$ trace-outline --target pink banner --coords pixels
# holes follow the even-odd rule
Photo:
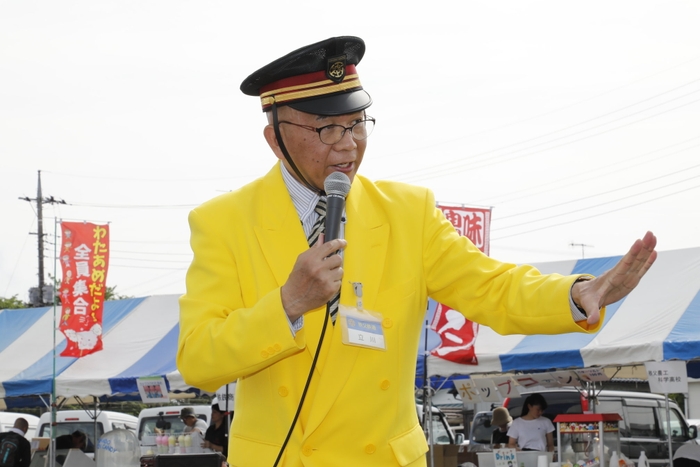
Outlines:
[[[59,328],[66,338],[67,346],[60,356],[81,357],[102,350],[102,319],[105,297],[107,289],[106,282],[109,259],[109,226],[86,223],[61,222],[62,244],[60,258],[63,273],[60,291],[62,310]]]

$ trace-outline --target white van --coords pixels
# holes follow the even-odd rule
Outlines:
[[[538,391],[545,399],[548,406],[543,415],[553,420],[557,414],[580,414],[586,411],[598,413],[617,413],[623,418],[619,423],[621,450],[625,456],[636,463],[642,450],[651,464],[662,464],[668,461],[668,441],[665,404],[666,400],[664,396],[652,393],[609,390],[596,390],[594,401],[589,401],[585,394],[574,389],[561,388]],[[675,402],[669,401],[672,447],[674,451],[684,443],[694,443],[697,437],[697,428],[687,423],[681,410]],[[490,412],[483,412],[473,419],[469,451],[479,451],[490,450],[490,430],[494,429],[490,424]],[[507,399],[504,403],[513,418],[520,417],[525,398],[532,392],[524,392],[518,397]],[[556,445],[557,439],[555,435],[554,440]]]
[[[455,433],[451,426],[449,424],[446,415],[438,408],[432,405],[431,410],[431,427],[433,440],[433,444],[463,444],[464,440],[464,435],[461,433]],[[417,403],[416,405],[419,421],[422,422],[424,417],[424,405]],[[425,430],[425,424],[421,423],[424,427]]]
[[[76,431],[80,431],[86,434],[88,438],[86,453],[94,453],[96,440],[105,433],[115,429],[127,429],[136,434],[138,418],[132,415],[109,411],[99,411],[95,418],[95,410],[66,410],[56,412],[56,420],[57,424],[54,428],[54,437],[72,433]],[[41,415],[36,433],[38,437],[51,437],[51,412],[46,412]]]
[[[31,440],[36,434],[36,430],[40,418],[30,414],[7,412],[0,412],[0,432],[6,432],[13,427],[16,419],[19,418],[24,418],[28,423],[29,428],[24,437],[31,441]]]
[[[205,421],[208,427],[211,421],[211,405],[193,405],[191,406],[166,406],[145,408],[139,414],[137,426],[137,436],[139,440],[142,454],[145,455],[150,451],[157,452],[156,439],[156,433],[171,434],[178,434],[184,431],[185,425],[180,418],[180,412],[185,407],[192,407],[197,417]]]

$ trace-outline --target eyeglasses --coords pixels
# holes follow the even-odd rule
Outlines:
[[[337,124],[333,124],[321,127],[315,127],[303,125],[287,121],[279,121],[279,123],[284,123],[299,127],[307,130],[317,132],[322,143],[329,145],[333,145],[341,141],[347,130],[351,131],[352,137],[356,140],[364,140],[372,133],[376,120],[371,117],[365,117],[364,119],[356,122],[348,128]]]

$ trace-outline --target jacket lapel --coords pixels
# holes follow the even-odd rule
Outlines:
[[[286,282],[298,255],[305,250],[308,246],[298,215],[282,178],[278,162],[265,177],[263,177],[260,191],[256,199],[256,211],[255,232],[267,264],[273,272],[278,286],[282,286]]]
[[[255,232],[266,262],[272,271],[278,287],[285,284],[298,256],[309,248],[301,223],[281,174],[281,169],[278,162],[262,180],[262,185],[257,197]],[[317,347],[324,316],[323,312],[312,312],[304,315],[304,326],[307,337],[306,349],[312,358]],[[330,324],[327,334],[333,331]]]
[[[356,177],[346,202],[346,212],[345,237],[349,243],[344,253],[344,276],[341,288],[341,304],[348,306],[356,306],[356,299],[351,282],[361,282],[363,286],[363,302],[366,309],[372,310],[371,304],[375,303],[380,282],[383,272],[389,234],[389,228],[386,218],[372,203],[370,193],[364,189],[362,177]],[[309,436],[321,423],[341,392],[353,370],[360,348],[343,344],[339,325],[331,328],[330,323],[318,364],[323,371],[318,382],[317,396],[314,398],[304,436]]]

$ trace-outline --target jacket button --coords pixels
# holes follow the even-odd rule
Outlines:
[[[281,350],[281,345],[277,343],[277,344],[274,345],[274,349],[277,353],[278,352]]]
[[[311,446],[307,445],[303,447],[302,451],[303,455],[308,457],[312,455],[313,454],[313,450]]]
[[[269,355],[268,354],[264,349],[262,352],[261,350],[261,357],[265,359],[267,359]]]
[[[373,454],[376,450],[376,446],[372,444],[368,444],[365,448],[365,452],[368,454]]]
[[[393,325],[393,323],[392,319],[388,318],[385,318],[382,322],[382,326],[385,328],[391,328]]]
[[[383,380],[380,385],[380,388],[383,390],[387,390],[390,386],[390,381],[388,380]]]
[[[273,346],[269,346],[267,350],[268,354],[272,355],[276,353],[274,348]]]
[[[289,393],[288,389],[286,387],[282,386],[278,388],[278,394],[282,397],[286,397]]]

